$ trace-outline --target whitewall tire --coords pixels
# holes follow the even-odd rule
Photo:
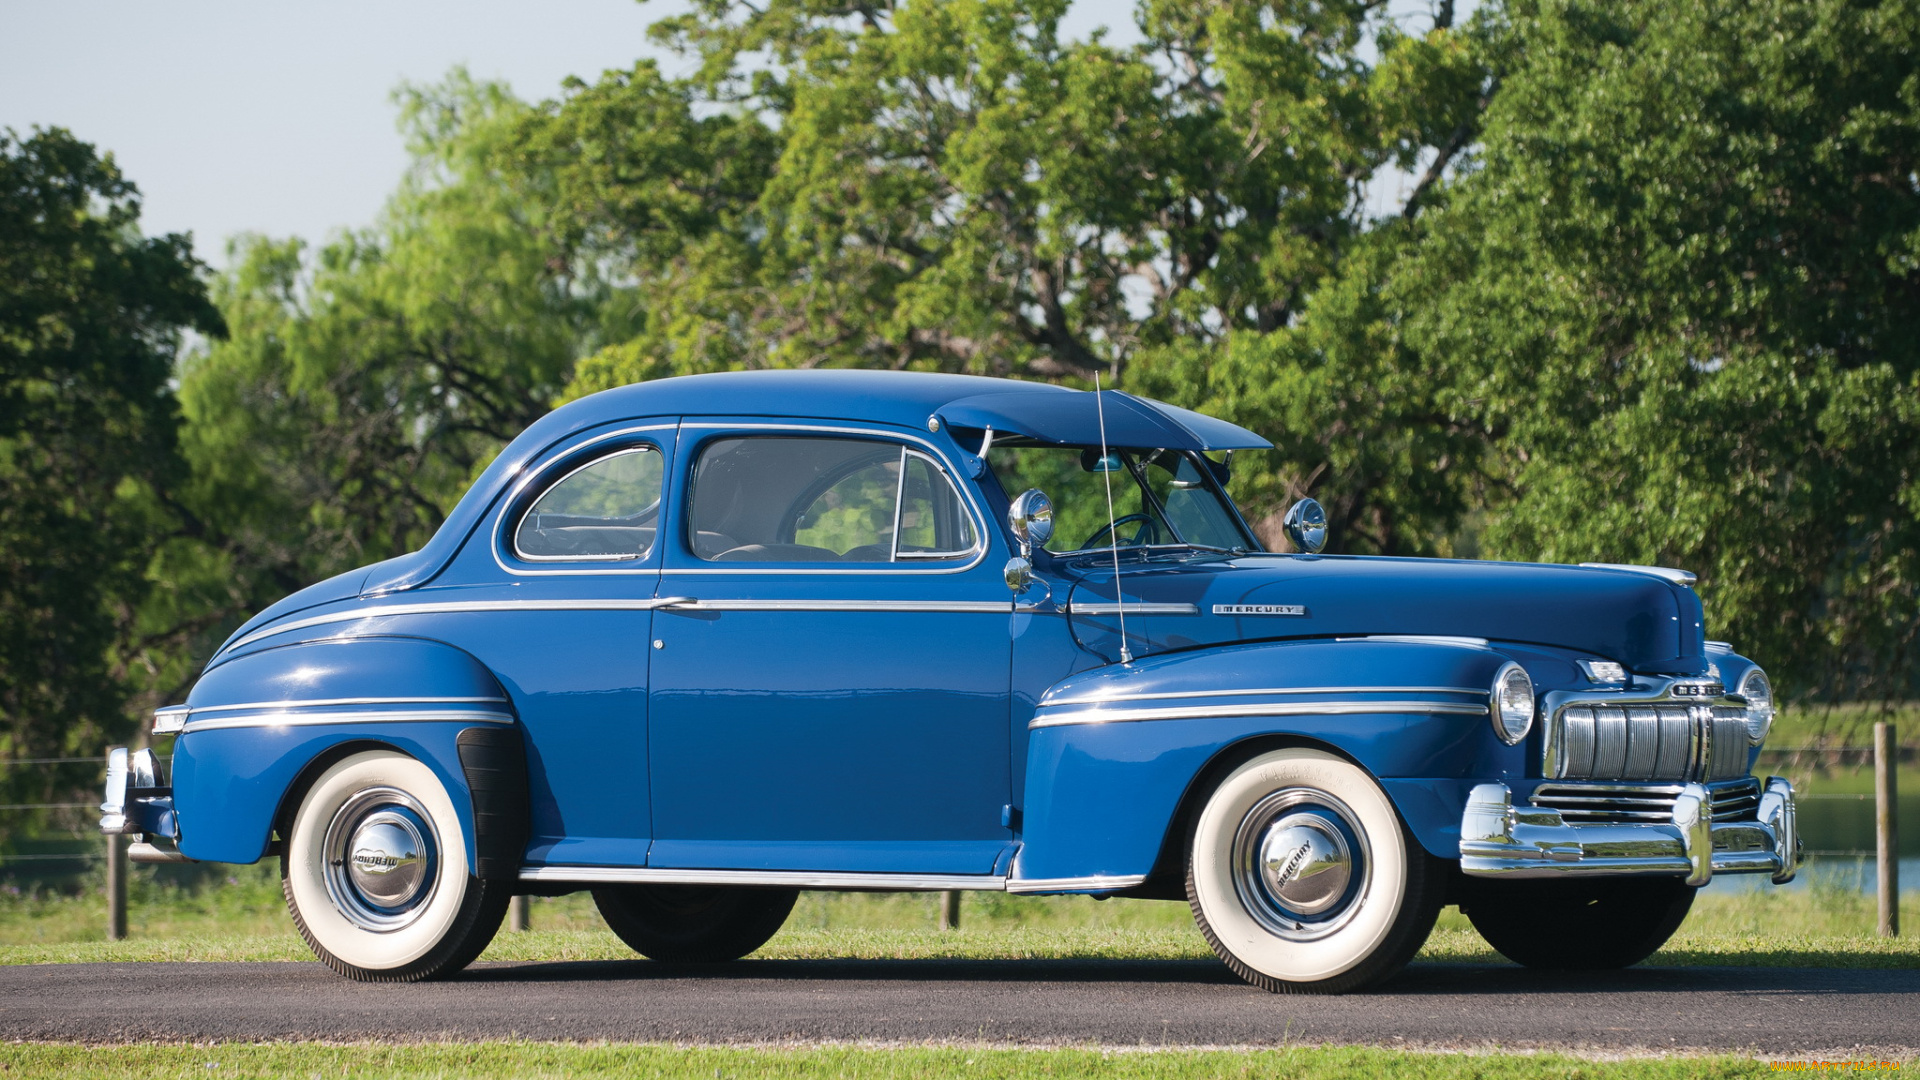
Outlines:
[[[1219,782],[1196,818],[1189,851],[1187,893],[1199,927],[1219,956],[1245,980],[1273,992],[1342,993],[1367,987],[1394,974],[1408,962],[1430,933],[1441,903],[1444,881],[1439,864],[1409,836],[1387,796],[1364,770],[1329,753],[1297,748],[1268,751],[1238,766]]]
[[[481,952],[497,930],[511,893],[506,883],[485,883],[474,877],[467,857],[467,838],[450,797],[434,773],[418,760],[393,751],[375,750],[352,754],[328,768],[308,790],[293,819],[282,857],[283,892],[298,929],[318,958],[340,973],[360,981],[405,982],[436,977],[463,968]]]

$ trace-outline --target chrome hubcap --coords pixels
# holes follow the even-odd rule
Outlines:
[[[430,900],[438,880],[437,838],[425,808],[403,790],[381,787],[359,792],[339,809],[328,828],[325,840],[325,881],[330,898],[339,912],[356,926],[375,932],[390,932],[408,926]]]
[[[1270,932],[1290,940],[1312,940],[1338,931],[1363,905],[1371,876],[1371,861],[1364,834],[1350,808],[1327,793],[1305,788],[1289,788],[1269,795],[1250,810],[1236,831],[1233,856],[1235,889],[1244,908]]]

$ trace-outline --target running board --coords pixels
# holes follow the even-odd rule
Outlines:
[[[770,886],[807,889],[846,890],[946,891],[951,890],[1005,891],[1007,878],[1001,876],[839,872],[652,868],[589,866],[547,866],[521,869],[520,880],[531,882],[570,882],[590,884],[614,883]]]
[[[658,884],[766,886],[826,890],[929,891],[1086,892],[1114,891],[1142,884],[1146,876],[1100,876],[1059,879],[1015,879],[994,875],[921,874],[846,872],[697,869],[590,866],[546,866],[521,869],[520,881],[592,884]]]

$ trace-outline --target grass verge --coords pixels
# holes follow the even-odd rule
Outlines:
[[[0,1044],[0,1071],[40,1077],[124,1078],[193,1075],[220,1077],[345,1076],[470,1077],[809,1077],[884,1078],[924,1076],[1098,1078],[1102,1080],[1279,1077],[1300,1080],[1386,1078],[1417,1080],[1559,1078],[1586,1080],[1757,1077],[1773,1071],[1765,1061],[1736,1057],[1641,1058],[1599,1061],[1549,1054],[1438,1054],[1359,1048],[1305,1047],[1244,1051],[1210,1051],[821,1047],[786,1049],[699,1048],[624,1044],[491,1043],[394,1046],[293,1044],[197,1046]]]
[[[977,893],[965,895],[960,931],[938,931],[935,894],[806,893],[781,933],[755,955],[770,959],[1198,959],[1212,956],[1184,904],[1077,897],[1039,898]],[[311,954],[293,933],[273,876],[263,868],[235,868],[240,872],[222,883],[195,890],[158,890],[131,906],[129,940],[103,942],[104,902],[97,895],[65,898],[42,895],[0,896],[0,964],[21,964],[147,960],[204,961],[311,960]],[[1789,890],[1764,888],[1702,894],[1679,934],[1650,963],[1665,965],[1920,968],[1920,937],[1874,937],[1875,911],[1872,897],[1816,882],[1813,887]],[[499,933],[482,961],[559,961],[629,959],[632,953],[606,929],[586,894],[534,900],[531,933]],[[1456,909],[1447,909],[1419,957],[1426,962],[1504,963]],[[1903,903],[1903,923],[1920,927],[1920,892],[1908,892]]]

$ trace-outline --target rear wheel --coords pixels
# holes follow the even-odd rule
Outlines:
[[[1621,968],[1639,963],[1661,947],[1682,924],[1697,891],[1678,877],[1628,878],[1582,881],[1521,881],[1484,883],[1461,907],[1487,942],[1509,959],[1528,967],[1555,970],[1589,970]]]
[[[1242,978],[1273,993],[1342,993],[1369,987],[1402,969],[1429,935],[1440,906],[1445,880],[1437,862],[1407,834],[1388,798],[1365,771],[1329,753],[1289,748],[1261,755],[1236,768],[1216,787],[1196,821],[1189,857],[1187,891],[1198,925],[1219,956]]]
[[[664,886],[626,885],[593,889],[594,902],[613,932],[638,953],[654,960],[673,963],[699,963],[729,961],[748,955],[769,940],[784,924],[798,897],[797,890],[684,885]]]
[[[487,883],[474,877],[467,863],[465,834],[451,800],[433,772],[417,760],[394,751],[367,751],[345,758],[325,771],[304,797],[288,833],[282,863],[283,894],[300,933],[321,961],[351,979],[374,982],[412,982],[448,974],[469,965],[493,938],[510,899],[509,883]]]

